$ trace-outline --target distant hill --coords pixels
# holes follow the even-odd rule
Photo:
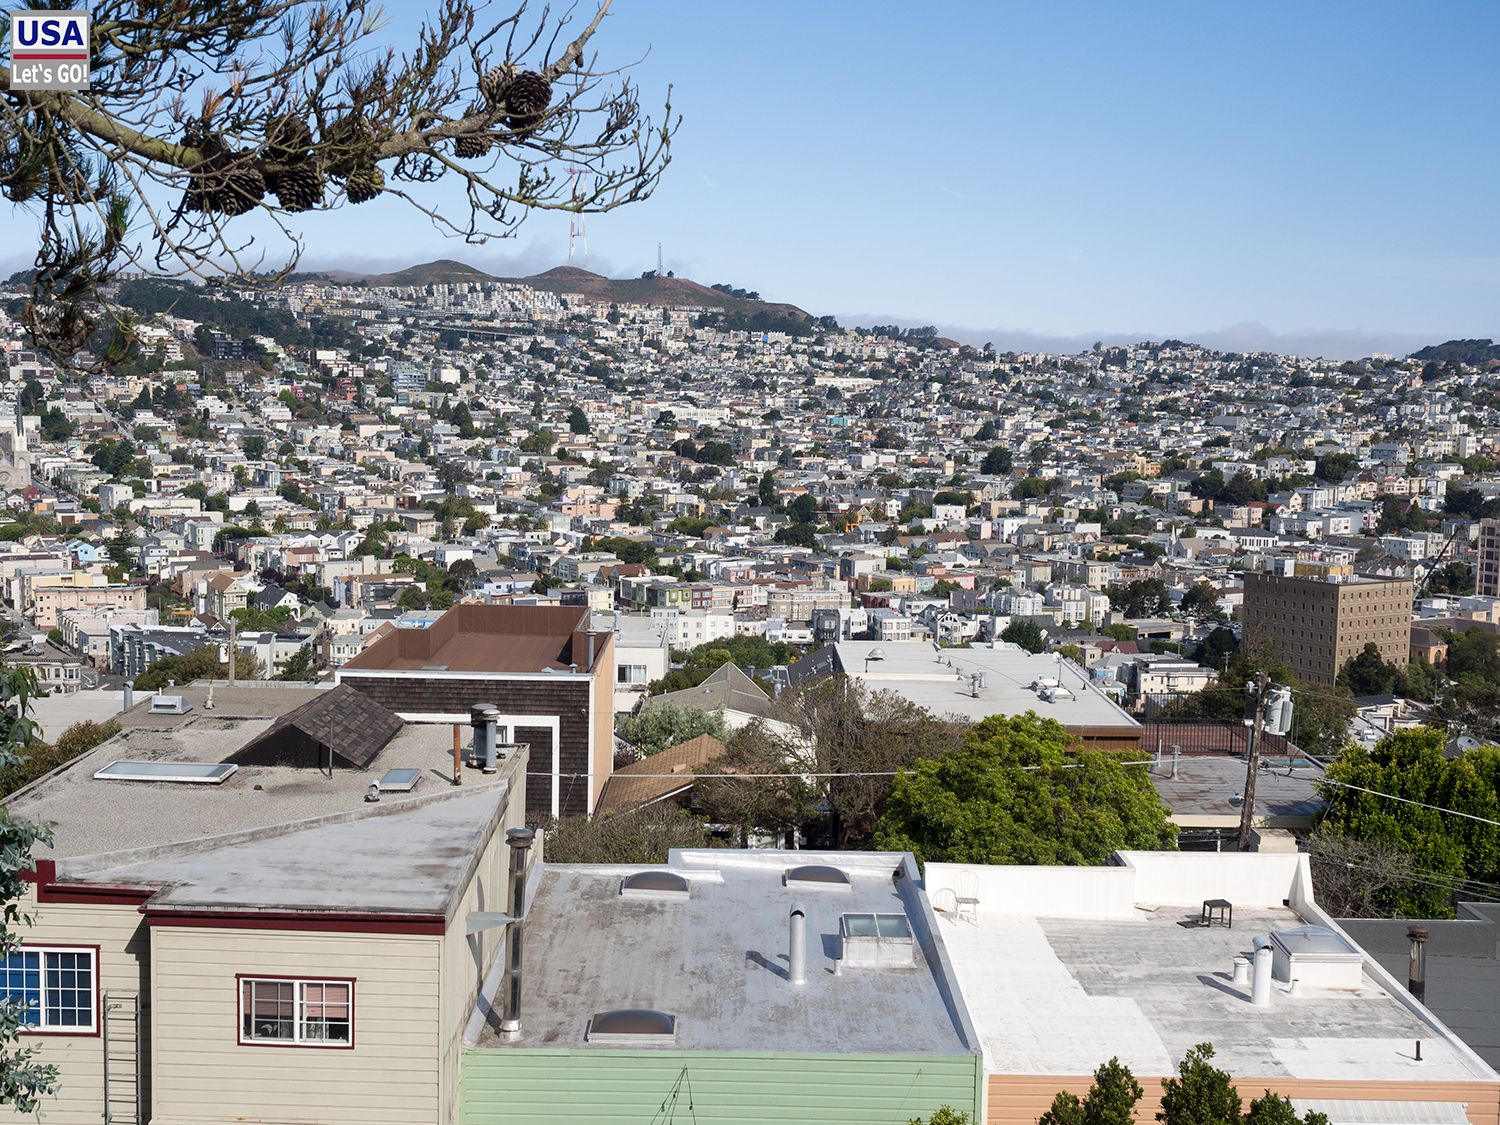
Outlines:
[[[594,301],[663,306],[691,305],[737,312],[753,309],[808,320],[808,314],[796,306],[737,298],[685,278],[663,277],[612,279],[577,267],[561,266],[533,276],[505,280],[558,294],[579,293]]]
[[[501,278],[456,260],[443,259],[384,274],[362,274],[339,269],[295,274],[290,280],[323,280],[344,284],[364,283],[374,286],[409,286],[461,282],[495,281],[522,285],[559,294],[580,294],[595,302],[665,306],[696,306],[746,314],[757,312],[807,323],[812,317],[794,305],[737,298],[685,278],[663,277],[612,279],[574,266],[559,266],[536,275],[516,278]]]
[[[1500,345],[1496,345],[1489,339],[1467,339],[1463,340],[1451,340],[1438,345],[1430,345],[1412,353],[1410,358],[1422,361],[1455,362],[1478,366],[1482,366],[1490,362],[1500,362]]]

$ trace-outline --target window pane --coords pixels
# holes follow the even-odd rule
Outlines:
[[[40,974],[41,954],[36,951],[17,950],[4,960],[2,969],[4,989],[7,1001],[23,1004],[27,1010],[22,1019],[23,1025],[33,1027],[39,1025],[41,1013],[41,985]]]
[[[300,1035],[303,1040],[349,1043],[351,1031],[350,1010],[350,986],[346,983],[306,983],[301,986],[303,990],[303,1007]]]
[[[242,1003],[243,1019],[243,1034],[246,1039],[273,1040],[292,1040],[294,1023],[294,981],[243,981]]]

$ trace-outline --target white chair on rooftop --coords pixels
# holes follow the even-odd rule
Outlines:
[[[955,881],[955,919],[962,919],[967,912],[973,924],[978,924],[978,907],[979,903],[977,875],[971,871],[964,871],[959,873]]]

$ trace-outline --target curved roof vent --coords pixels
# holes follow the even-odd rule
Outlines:
[[[804,865],[788,869],[784,875],[784,886],[828,890],[849,890],[851,886],[849,875],[842,869],[829,865]]]
[[[622,897],[686,899],[690,897],[690,886],[686,878],[673,872],[660,870],[649,870],[630,874],[621,879],[620,892]]]
[[[651,1009],[619,1009],[594,1014],[589,1021],[584,1035],[587,1042],[603,1045],[675,1044],[676,1019],[674,1015]]]

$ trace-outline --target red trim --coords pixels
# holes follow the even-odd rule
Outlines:
[[[36,860],[34,869],[23,873],[22,880],[37,884],[36,898],[39,904],[119,905],[140,906],[151,898],[156,892],[155,888],[147,888],[84,883],[62,884],[57,883],[56,861],[48,859]]]
[[[249,1047],[303,1048],[315,1050],[353,1050],[355,1043],[355,1009],[356,977],[322,977],[245,973],[237,973],[235,977],[236,1041],[238,1045]],[[285,981],[324,984],[347,984],[349,988],[349,1016],[350,1038],[348,1043],[331,1042],[327,1043],[245,1039],[243,1035],[243,990],[242,985],[244,980],[267,981]],[[294,996],[294,1023],[296,1012],[296,1004]]]
[[[320,914],[274,913],[256,911],[154,910],[146,907],[148,925],[204,928],[263,929],[309,932],[397,934],[429,936],[441,936],[446,930],[445,920],[439,915]]]
[[[88,61],[88,53],[28,51],[24,48],[18,48],[13,54],[13,61],[18,62],[34,60],[59,60]]]
[[[101,949],[99,945],[77,944],[29,943],[23,942],[17,948],[21,950],[29,949],[68,952],[89,951],[93,954],[92,988],[95,1000],[94,1025],[91,1030],[20,1028],[20,1034],[40,1037],[99,1038],[102,1033],[102,989],[100,980],[101,970]],[[42,987],[45,992],[45,959],[43,957],[41,971],[43,976]]]

